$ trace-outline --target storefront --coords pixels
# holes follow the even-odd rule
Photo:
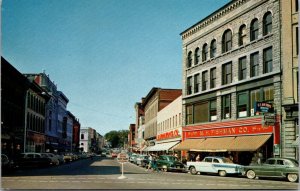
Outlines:
[[[201,159],[209,155],[215,155],[224,156],[232,158],[235,163],[244,164],[249,164],[252,162],[257,162],[258,156],[259,156],[261,160],[274,156],[274,146],[279,144],[279,124],[275,123],[275,126],[265,125],[263,123],[262,117],[261,117],[232,121],[211,123],[193,126],[188,126],[183,128],[183,142],[173,149],[182,151],[183,156],[187,157],[187,160],[195,160],[195,158],[199,153]]]

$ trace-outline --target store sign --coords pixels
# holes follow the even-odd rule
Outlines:
[[[190,138],[198,138],[209,137],[228,136],[243,135],[258,134],[269,133],[273,133],[273,126],[252,125],[251,125],[247,126],[231,127],[223,128],[207,129],[203,130],[185,131],[184,134],[185,139]]]
[[[171,131],[157,135],[156,138],[156,140],[160,140],[169,139],[180,137],[180,134],[178,129]]]
[[[266,113],[270,112],[274,112],[274,109],[272,104],[271,103],[263,102],[256,102],[255,109],[255,113],[258,112]]]
[[[265,126],[274,126],[276,121],[276,117],[275,114],[269,113],[265,113],[262,121],[264,127]]]

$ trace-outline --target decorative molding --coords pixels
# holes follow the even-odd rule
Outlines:
[[[182,40],[183,40],[190,36],[194,34],[208,25],[226,15],[230,12],[236,9],[250,0],[238,0],[230,4],[226,7],[225,8],[218,11],[214,14],[213,14],[207,18],[199,22],[196,26],[192,27],[185,32],[183,32],[182,36]]]

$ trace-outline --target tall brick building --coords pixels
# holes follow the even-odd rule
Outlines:
[[[280,156],[282,149],[280,143],[281,89],[280,32],[280,8],[278,0],[233,0],[181,33],[183,53],[183,143],[187,144],[186,151],[195,150],[200,151],[204,156],[212,152],[216,152],[221,155],[226,155],[229,151],[233,153],[235,161],[246,164],[250,162],[252,156],[256,153],[262,153],[263,157]],[[271,123],[264,123],[264,116],[258,107],[258,102],[269,104]],[[243,161],[241,156],[247,156],[247,161]],[[198,148],[192,148],[198,140]]]

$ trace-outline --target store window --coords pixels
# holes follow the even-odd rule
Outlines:
[[[192,105],[190,105],[186,107],[186,124],[189,125],[187,124],[192,124],[193,122],[193,111],[192,113],[193,109]]]
[[[239,32],[239,46],[245,45],[246,43],[246,35],[247,37],[246,32],[246,25],[244,24],[240,27]]]
[[[211,100],[210,103],[210,121],[216,121],[217,119],[217,113],[216,104],[216,100]]]
[[[229,29],[225,31],[222,38],[222,53],[224,53],[230,51],[232,48],[232,33],[230,29]]]
[[[258,76],[259,62],[259,53],[257,52],[250,55],[250,76],[253,77]]]
[[[207,90],[208,84],[208,71],[204,71],[203,73],[202,71],[202,91],[203,91]]]
[[[263,63],[264,73],[267,73],[272,72],[273,68],[272,59],[272,47],[268,47],[270,48],[264,49],[263,54]]]
[[[242,92],[244,93],[239,93],[237,97],[238,98],[237,101],[237,112],[238,118],[247,117],[248,115],[248,111],[247,113],[248,107],[248,93],[246,92]]]
[[[215,88],[216,86],[216,68],[212,68],[210,71],[210,88]]]
[[[216,39],[212,40],[210,48],[210,58],[214,58],[216,55],[216,40],[214,40]]]
[[[258,115],[259,115],[258,113],[256,114],[254,113],[254,109],[256,105],[256,101],[257,102],[261,101],[260,97],[261,97],[260,89],[254,89],[256,90],[251,90],[250,93],[250,112],[251,116]]]
[[[203,62],[207,60],[208,58],[208,45],[206,43],[203,45],[202,54],[202,60]]]
[[[272,86],[267,86],[269,87],[264,87],[263,90],[263,101],[265,101],[269,103],[273,103],[274,101],[274,87]]]
[[[193,94],[192,93],[192,77],[188,77],[187,80],[187,95]]]
[[[195,65],[199,64],[200,60],[200,50],[198,46],[195,51]]]
[[[194,93],[195,93],[199,92],[200,88],[200,74],[196,74],[195,76],[194,74]]]
[[[269,12],[268,12],[264,15],[263,22],[263,34],[266,35],[270,34],[272,31],[272,14]]]
[[[231,97],[229,93],[228,95],[226,95],[222,96],[222,119],[229,119],[231,116]]]
[[[259,26],[258,25],[258,19],[254,19],[251,23],[250,30],[250,40],[253,41],[257,39],[258,39]]]
[[[246,58],[247,57],[243,57],[239,59],[239,80],[243,80],[246,79],[247,73]]]
[[[222,65],[222,83],[223,85],[228,84],[232,82],[232,64],[230,61],[229,63]]]

